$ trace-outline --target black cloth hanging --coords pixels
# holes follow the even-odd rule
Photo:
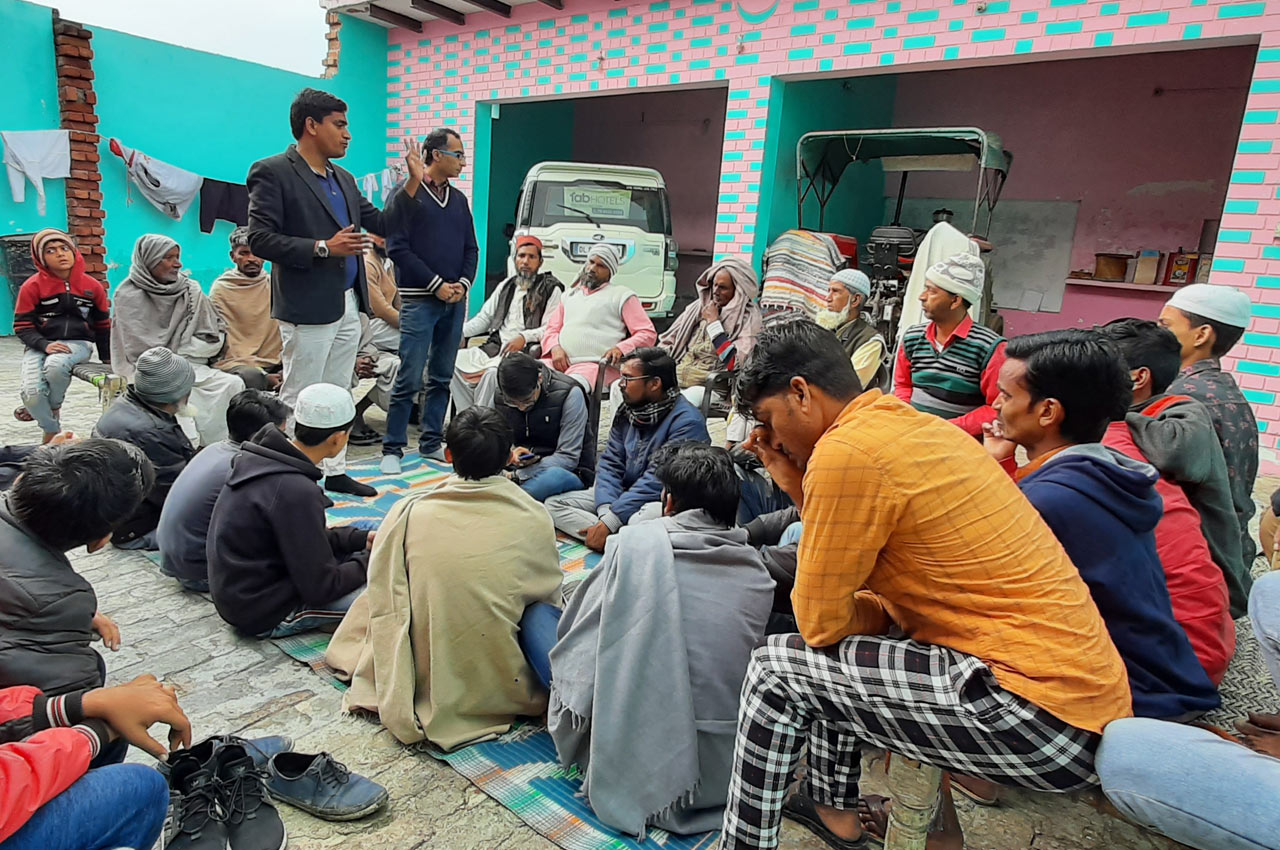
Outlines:
[[[200,189],[200,230],[205,233],[211,233],[216,219],[229,220],[239,226],[248,225],[248,211],[249,199],[246,185],[205,178]]]

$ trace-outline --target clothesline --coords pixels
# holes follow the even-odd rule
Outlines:
[[[248,193],[245,184],[213,179],[162,161],[125,145],[117,137],[108,140],[109,150],[123,161],[130,186],[126,202],[132,203],[132,188],[136,188],[156,209],[175,221],[182,219],[198,194],[200,199],[200,230],[205,233],[211,233],[216,220],[227,220],[239,226],[248,225]],[[4,145],[3,161],[7,169],[11,192],[16,203],[24,203],[27,181],[34,186],[37,196],[37,213],[43,217],[47,210],[43,179],[66,178],[70,176],[70,140],[68,130],[36,130],[32,131],[0,131],[0,139]],[[375,204],[384,205],[394,189],[404,178],[404,166],[398,165],[361,176],[357,181],[363,195]]]

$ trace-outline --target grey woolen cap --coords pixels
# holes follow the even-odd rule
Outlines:
[[[194,368],[191,363],[164,347],[154,347],[142,352],[135,365],[134,387],[136,392],[145,399],[157,403],[172,403],[181,401],[189,395],[195,381]]]

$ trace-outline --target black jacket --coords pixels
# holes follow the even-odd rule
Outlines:
[[[0,687],[33,685],[51,696],[101,686],[101,656],[89,645],[95,636],[91,623],[97,609],[96,595],[90,583],[73,569],[64,553],[52,549],[26,530],[10,513],[7,494],[0,497]]]
[[[155,485],[131,517],[118,527],[112,535],[112,543],[126,543],[157,528],[164,502],[174,482],[196,452],[174,415],[153,406],[137,394],[133,386],[129,387],[101,417],[91,433],[95,437],[114,438],[131,444],[142,450],[155,468]]]
[[[774,612],[794,616],[790,595],[794,587],[798,548],[797,544],[779,545],[782,535],[791,524],[800,520],[799,511],[793,506],[762,515],[752,520],[744,526],[748,536],[748,544],[759,549],[763,562],[776,583]]]
[[[207,539],[210,590],[217,610],[224,620],[246,634],[259,635],[271,630],[300,605],[325,605],[362,586],[367,578],[367,531],[350,528],[327,529],[325,510],[333,504],[316,484],[322,472],[272,424],[242,446],[241,452],[233,461],[230,476],[215,505]]]
[[[315,242],[331,238],[341,227],[322,191],[314,171],[292,145],[284,153],[255,162],[248,172],[249,212],[249,244],[256,255],[271,262],[272,317],[295,324],[325,324],[339,320],[343,316],[346,275],[345,257],[318,258],[314,254]],[[356,228],[386,236],[402,191],[395,192],[385,211],[380,211],[361,195],[351,174],[337,165],[331,164],[347,203],[349,218]],[[356,292],[363,312],[370,312],[364,263],[357,262]]]

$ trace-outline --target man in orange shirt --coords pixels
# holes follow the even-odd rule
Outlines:
[[[858,848],[866,844],[856,810],[861,748],[879,747],[962,774],[1043,791],[1071,791],[1096,783],[1092,761],[1104,725],[1131,712],[1126,671],[1083,581],[1048,527],[981,445],[945,421],[874,390],[864,393],[842,348],[832,333],[803,320],[766,331],[736,382],[740,409],[760,422],[747,442],[799,508],[804,523],[792,600],[800,635],[776,635],[754,654],[744,686],[721,850],[776,847],[781,813],[802,822],[834,848]],[[781,805],[804,744],[809,748],[807,786]]]

